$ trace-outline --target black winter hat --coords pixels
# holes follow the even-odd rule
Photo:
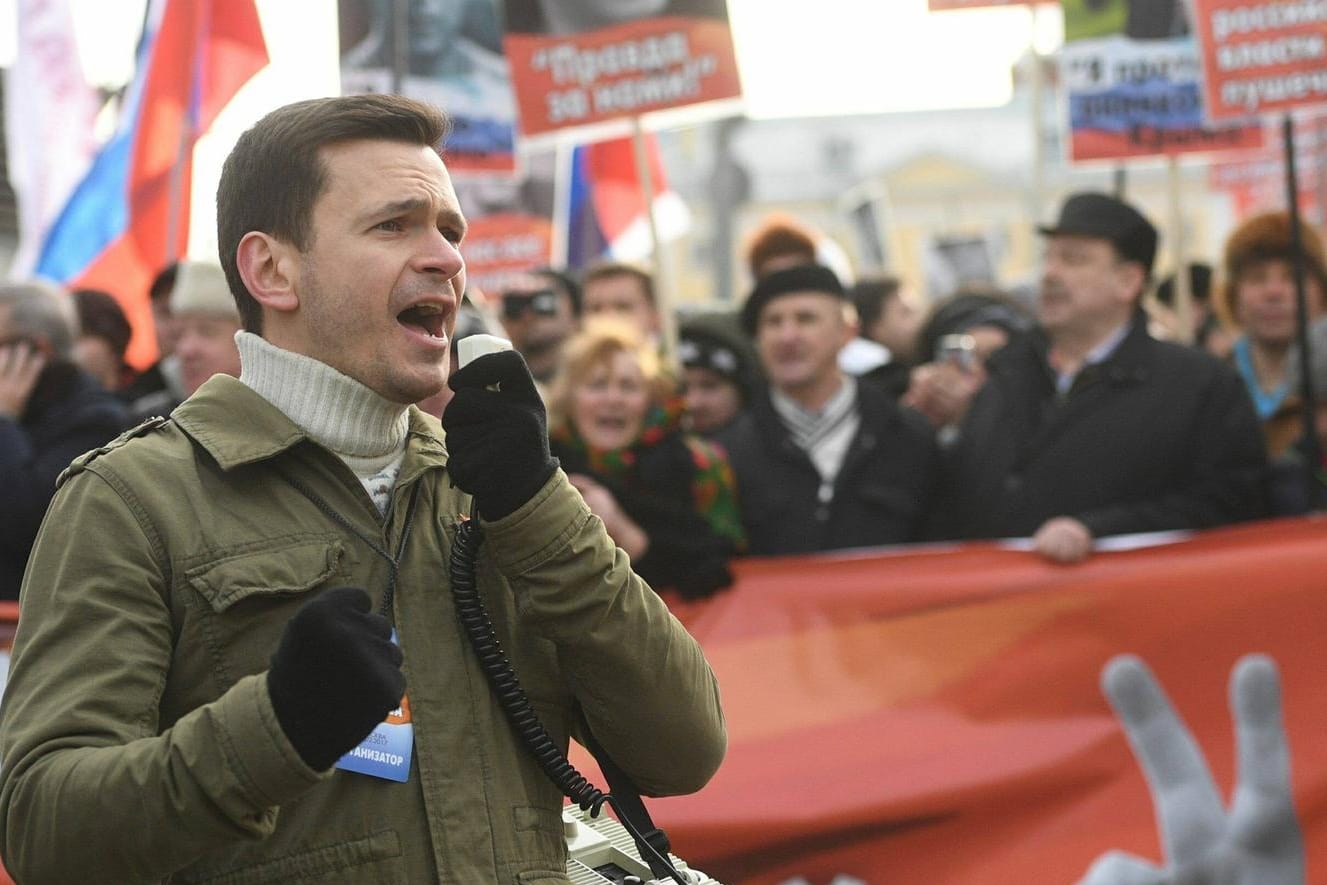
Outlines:
[[[760,312],[768,302],[781,295],[804,292],[816,292],[847,300],[848,296],[837,275],[830,268],[817,264],[807,264],[776,271],[761,278],[744,303],[741,313],[742,326],[748,335],[754,337],[757,328]]]

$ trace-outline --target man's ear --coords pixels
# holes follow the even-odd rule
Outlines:
[[[298,262],[295,248],[263,232],[251,231],[242,238],[237,249],[238,270],[249,292],[262,307],[278,312],[291,312],[299,308],[299,297],[295,287]]]
[[[1129,293],[1128,300],[1135,303],[1148,289],[1148,273],[1141,264],[1135,261],[1125,261],[1120,263],[1120,269],[1125,290]]]

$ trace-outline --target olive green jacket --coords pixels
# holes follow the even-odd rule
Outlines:
[[[309,440],[285,415],[235,379],[217,376],[166,420],[156,419],[76,461],[63,478],[26,572],[9,682],[0,714],[0,843],[8,870],[24,885],[79,882],[118,883],[549,883],[566,881],[559,796],[510,729],[459,627],[450,593],[447,567],[457,515],[469,512],[470,498],[450,486],[439,423],[412,408],[406,455],[385,521],[345,463]],[[478,579],[498,635],[549,733],[565,747],[579,702],[595,735],[647,795],[695,791],[720,764],[726,741],[716,682],[696,643],[629,566],[560,470],[527,504],[501,520],[485,524]],[[287,621],[320,588],[355,584],[381,600],[388,580],[388,563],[281,476],[293,477],[385,551],[396,552],[416,486],[419,500],[400,563],[393,608],[416,737],[409,780],[401,783],[340,771],[317,773],[305,765],[277,725],[264,673]]]

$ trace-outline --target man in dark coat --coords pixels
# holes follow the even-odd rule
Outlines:
[[[927,518],[939,457],[929,424],[918,414],[898,407],[889,395],[840,371],[837,352],[857,334],[855,312],[838,278],[827,267],[807,265],[776,271],[761,279],[744,305],[741,321],[754,340],[769,386],[718,439],[727,450],[737,480],[739,504],[751,554],[777,555],[899,543],[918,539]]]
[[[989,364],[990,379],[974,399],[948,452],[938,534],[944,537],[977,538],[1032,536],[1036,550],[1056,562],[1084,559],[1097,537],[1124,533],[1208,527],[1258,517],[1264,512],[1263,478],[1266,466],[1258,426],[1247,392],[1231,369],[1205,353],[1150,337],[1138,302],[1150,275],[1157,244],[1156,229],[1132,207],[1105,194],[1081,193],[1067,199],[1056,225],[1039,229],[1047,239],[1038,312],[1039,330],[996,355]]]
[[[127,427],[128,415],[118,400],[72,362],[77,320],[70,299],[61,292],[34,284],[0,286],[0,599],[17,600],[25,566],[37,531],[55,490],[57,477],[76,457],[111,440]]]

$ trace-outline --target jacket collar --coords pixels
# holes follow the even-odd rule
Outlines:
[[[273,404],[234,377],[219,374],[209,380],[171,414],[174,422],[212,456],[223,470],[270,459],[304,442],[315,445],[305,432]],[[412,405],[409,412],[406,453],[399,482],[414,477],[428,468],[445,465],[447,458],[439,422]]]
[[[1147,317],[1138,310],[1132,319],[1126,333],[1110,355],[1103,361],[1084,368],[1080,375],[1086,373],[1086,377],[1100,377],[1113,384],[1135,383],[1146,380],[1151,370],[1151,344],[1153,340],[1147,329]],[[1047,379],[1053,390],[1055,374],[1049,363],[1050,341],[1044,331],[1039,328],[1028,336],[1028,349],[1040,364]],[[1003,362],[998,355],[997,360]]]

